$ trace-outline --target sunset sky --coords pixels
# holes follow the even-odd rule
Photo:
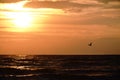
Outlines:
[[[0,0],[0,54],[26,54],[30,55],[39,54],[43,55],[44,54],[63,54],[67,55],[74,54],[80,55],[91,54],[120,54],[120,0]],[[88,46],[89,42],[93,42],[93,46]]]

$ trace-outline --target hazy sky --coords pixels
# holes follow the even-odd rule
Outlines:
[[[0,0],[0,54],[78,54],[82,55],[87,54],[120,54],[120,0],[38,0],[40,1],[34,0],[30,0],[32,1],[26,0]],[[93,42],[93,46],[88,46],[88,42]]]

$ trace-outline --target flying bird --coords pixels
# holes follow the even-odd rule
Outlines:
[[[91,42],[87,45],[90,46],[94,45],[93,44],[93,42]]]

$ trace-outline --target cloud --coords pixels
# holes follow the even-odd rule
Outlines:
[[[0,3],[15,3],[23,0],[0,0]]]
[[[59,9],[63,10],[65,13],[69,13],[70,14],[71,13],[82,14],[82,11],[84,14],[84,9],[87,9],[91,12],[90,10],[92,9],[93,12],[93,9],[91,8],[96,8],[101,7],[101,4],[91,1],[88,1],[86,2],[74,0],[75,1],[68,1],[60,0],[62,1],[58,0],[60,1],[30,1],[25,4],[24,7],[36,9],[42,8],[46,8]]]
[[[94,0],[90,1],[92,0],[83,1],[85,0],[81,1],[76,1],[78,0],[70,1],[65,1],[62,0],[58,1],[31,1],[27,2],[24,6],[25,7],[36,9],[41,8],[47,8],[60,9],[64,11],[64,12],[71,13],[82,14],[91,13],[95,14],[93,13],[98,12],[101,10],[107,9],[105,10],[110,9],[120,9],[120,4],[119,2],[120,0],[96,0],[92,1]],[[108,2],[107,3],[109,4],[102,4],[104,3]]]
[[[59,9],[68,8],[84,8],[88,7],[97,6],[93,4],[83,4],[75,2],[69,1],[32,1],[27,3],[23,6],[25,7],[36,8],[55,8]]]
[[[105,4],[105,8],[110,9],[120,9],[120,2],[112,2],[106,5]]]
[[[120,2],[120,0],[96,0],[99,2],[105,3],[116,2]]]

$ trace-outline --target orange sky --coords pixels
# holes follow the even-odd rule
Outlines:
[[[83,1],[85,0],[78,1],[80,0],[68,1],[64,1],[54,2],[50,1],[28,2],[24,1],[15,3],[3,3],[1,0],[0,7],[0,54],[34,54],[69,54],[67,55],[74,54],[82,55],[87,54],[120,54],[120,6],[120,2],[117,0],[112,0],[108,1],[108,0],[103,1],[97,0],[89,0]],[[88,43],[92,41],[93,42],[93,46],[88,46]],[[35,5],[37,4],[41,4],[41,6],[39,5]],[[50,4],[55,4],[53,5]]]

